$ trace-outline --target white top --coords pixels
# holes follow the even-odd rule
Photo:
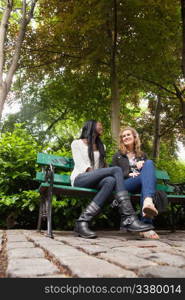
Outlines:
[[[74,140],[71,145],[73,159],[74,161],[74,168],[71,174],[71,184],[73,187],[75,178],[80,174],[85,173],[88,168],[92,168],[92,167],[88,154],[88,145],[84,143],[82,139],[77,139],[79,140]],[[94,168],[92,169],[98,169],[99,167],[99,159],[100,155],[99,151],[94,151]]]

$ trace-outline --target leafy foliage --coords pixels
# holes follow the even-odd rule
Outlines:
[[[21,128],[21,125],[15,125],[15,129],[13,132],[9,132],[3,133],[0,139],[0,191],[7,195],[15,194],[24,190],[28,190],[34,187],[33,179],[35,175],[35,160],[37,152],[42,148],[37,144],[32,136],[30,136],[26,130]]]
[[[22,191],[21,193],[15,194],[7,195],[3,193],[0,193],[0,226],[2,227],[13,228],[29,228],[36,227],[38,208],[39,199],[40,195],[37,191],[29,190],[27,191]]]
[[[161,159],[163,160],[159,160],[156,164],[157,167],[162,170],[166,170],[168,173],[170,177],[171,182],[174,183],[185,183],[185,163],[174,159],[169,159],[171,160],[165,159]]]

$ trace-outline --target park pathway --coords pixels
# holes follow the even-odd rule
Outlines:
[[[50,239],[46,237],[44,232],[40,233],[32,230],[0,230],[0,277],[18,278],[64,278],[69,277],[74,278],[98,278],[102,277],[107,278],[173,278],[185,278],[185,231],[178,231],[174,233],[167,231],[158,231],[161,238],[160,240],[147,240],[131,234],[130,235],[114,231],[97,231],[98,238],[94,239],[83,239],[79,237],[74,237],[72,231],[54,231],[54,239]]]

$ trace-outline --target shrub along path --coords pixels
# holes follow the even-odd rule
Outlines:
[[[8,230],[6,231],[0,230],[0,277],[27,277],[38,278],[81,277],[79,278],[92,277],[130,278],[145,277],[143,278],[153,277],[160,278],[178,277],[185,278],[185,231],[179,231],[172,233],[165,231],[158,231],[161,237],[161,240],[148,240],[140,238],[136,235],[130,235],[119,232],[111,231],[97,231],[98,238],[88,240],[73,236],[73,232],[54,231],[54,239],[49,239],[42,233],[37,233],[36,231],[20,230]]]

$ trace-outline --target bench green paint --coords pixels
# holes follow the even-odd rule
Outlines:
[[[43,218],[46,217],[47,219],[47,235],[52,238],[52,195],[65,195],[75,197],[84,197],[84,195],[90,198],[94,196],[97,191],[98,190],[86,188],[72,187],[70,180],[70,174],[74,166],[74,163],[72,158],[58,156],[45,153],[38,153],[37,158],[37,164],[42,168],[42,172],[37,172],[35,180],[40,183],[39,190],[41,197],[39,213],[38,224],[37,229],[41,231],[41,223]],[[162,170],[156,170],[157,184],[157,190],[161,190],[166,192],[170,203],[172,206],[172,212],[174,213],[173,205],[185,203],[185,195],[178,195],[174,194],[174,187],[169,182],[170,178],[167,172]]]

